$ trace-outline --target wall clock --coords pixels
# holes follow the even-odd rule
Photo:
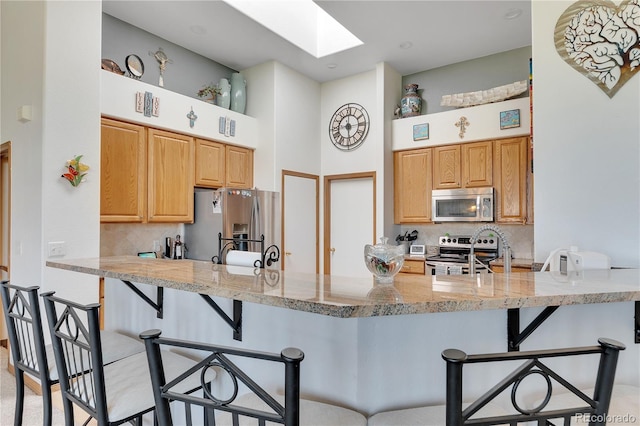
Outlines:
[[[329,125],[329,136],[334,146],[341,150],[348,151],[358,148],[364,141],[367,135],[369,128],[369,117],[367,112],[361,105],[354,103],[349,103],[338,108],[331,118]]]

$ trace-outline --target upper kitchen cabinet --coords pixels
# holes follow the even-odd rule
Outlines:
[[[194,216],[193,193],[194,181],[194,141],[192,137],[175,133],[154,129],[148,129],[148,222],[175,222],[186,223],[193,222]]]
[[[450,189],[492,186],[492,141],[482,141],[482,142],[437,146],[433,148],[434,152],[433,159],[433,185],[434,189]]]
[[[226,187],[247,189],[253,187],[253,150],[251,149],[228,145],[212,141],[201,139],[195,139],[195,186],[199,187],[214,188]]]
[[[503,223],[527,223],[527,180],[528,168],[527,159],[528,137],[518,137],[498,140],[494,144],[494,182],[496,193],[496,222]]]
[[[134,124],[103,118],[101,124],[101,202],[100,206],[101,222],[128,222],[135,223],[158,222],[170,222],[187,223],[193,221],[193,139],[187,136],[149,128]]]
[[[253,150],[245,148],[229,145],[227,145],[225,149],[226,162],[225,183],[225,187],[236,188],[251,188],[253,185]]]
[[[438,146],[433,148],[433,189],[450,189],[461,188],[461,146],[457,144],[453,145]]]
[[[225,186],[225,145],[220,143],[202,139],[195,139],[195,186],[213,188],[219,188]]]
[[[493,158],[492,156],[493,144],[490,140],[481,142],[468,143],[461,145],[462,149],[462,160],[463,164],[462,168],[463,186],[468,188],[475,187],[490,187],[493,183]]]
[[[432,160],[432,148],[422,148],[417,150],[399,151],[394,153],[394,223],[423,223],[431,221]]]
[[[146,222],[147,185],[146,169],[147,159],[146,155],[147,151],[146,128],[142,126],[103,118],[101,124],[101,186],[100,213],[102,222]]]

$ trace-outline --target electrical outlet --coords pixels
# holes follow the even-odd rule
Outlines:
[[[153,240],[153,251],[156,252],[161,251],[160,244],[159,240]]]
[[[48,256],[51,257],[57,257],[66,255],[66,248],[65,243],[64,241],[61,241],[57,242],[49,242],[48,245]]]

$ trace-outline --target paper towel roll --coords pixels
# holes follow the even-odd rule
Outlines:
[[[261,261],[261,253],[257,252],[251,252],[236,250],[230,250],[226,256],[226,264],[234,266],[243,266],[254,267],[259,264],[255,261]]]

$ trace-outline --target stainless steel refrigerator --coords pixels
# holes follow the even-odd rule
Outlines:
[[[184,242],[187,247],[187,258],[199,260],[211,260],[213,256],[218,256],[219,242],[218,234],[222,233],[222,238],[233,238],[239,241],[237,245],[239,250],[261,252],[260,243],[242,242],[242,239],[259,240],[264,234],[264,249],[274,244],[280,249],[281,229],[280,200],[279,193],[275,192],[247,189],[239,189],[225,188],[217,190],[199,189],[194,192],[194,223],[185,225],[185,235]],[[228,241],[222,241],[223,246]]]

